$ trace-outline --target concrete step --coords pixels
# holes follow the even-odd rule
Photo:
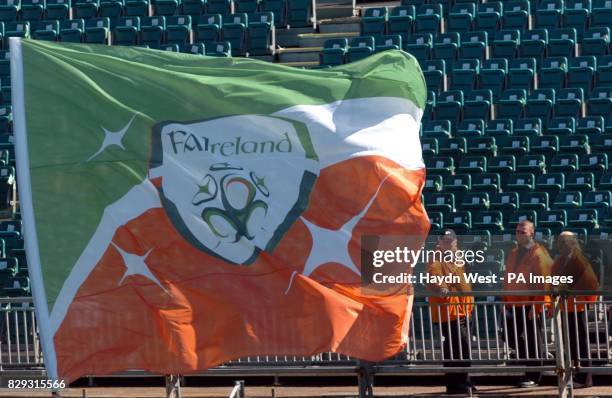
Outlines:
[[[322,33],[328,33],[351,32],[360,32],[360,18],[355,16],[348,16],[350,17],[327,19],[320,21],[319,30]]]
[[[336,18],[357,16],[357,12],[356,8],[351,5],[335,5],[331,6],[328,6],[317,8],[317,17],[319,20]]]
[[[308,62],[282,62],[279,64],[292,67],[305,68],[310,68],[315,67],[319,65],[319,61],[312,61]]]
[[[313,33],[317,32],[312,28],[308,27],[306,28],[299,28],[281,29],[277,29],[275,34],[276,36],[276,44],[281,47],[295,47],[299,46],[298,35],[302,34]]]
[[[359,32],[338,32],[336,33],[330,33],[308,34],[302,34],[298,36],[299,47],[323,47],[325,41],[329,39],[336,38],[350,38],[359,36]]]
[[[278,51],[278,56],[279,62],[284,63],[307,62],[319,62],[319,54],[322,48],[320,47],[305,47],[303,48],[288,48],[282,49]]]

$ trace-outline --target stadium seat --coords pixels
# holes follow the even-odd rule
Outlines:
[[[577,33],[578,39],[582,41],[583,33],[587,27],[590,14],[591,6],[590,0],[565,0],[565,7],[563,17],[563,26],[567,28],[574,28]]]
[[[20,19],[23,21],[29,21],[34,26],[36,26],[36,22],[42,20],[44,15],[45,7],[45,0],[21,0]]]
[[[567,211],[567,225],[571,228],[584,228],[588,231],[592,230],[598,226],[598,214],[597,210],[593,209],[571,209]]]
[[[535,24],[536,28],[552,30],[560,27],[562,23],[563,9],[563,0],[541,0],[535,12]]]
[[[548,31],[545,29],[533,29],[523,33],[519,47],[519,53],[521,57],[532,57],[540,60],[545,56],[548,43]]]
[[[197,43],[191,44],[187,43],[179,46],[179,52],[184,53],[198,55],[205,55],[205,45],[202,43]]]
[[[346,55],[348,48],[348,40],[345,38],[338,38],[336,39],[329,39],[325,41],[320,57],[320,65],[327,66],[334,66],[344,64]]]
[[[433,175],[448,175],[454,173],[454,160],[450,157],[439,156],[435,158],[427,159],[426,158],[425,162],[428,172]]]
[[[587,114],[590,116],[601,116],[606,117],[612,114],[612,87],[597,87],[593,89],[593,90],[587,102]]]
[[[558,234],[566,227],[567,223],[567,214],[566,210],[560,209],[556,209],[554,210],[547,210],[539,212],[538,222],[539,226],[550,229],[552,233]]]
[[[428,211],[428,215],[431,227],[431,231],[430,232],[438,230],[442,230],[444,227],[444,216],[442,212]]]
[[[98,11],[98,17],[108,17],[112,19],[119,18],[123,13],[124,4],[124,0],[100,0],[100,5]]]
[[[596,71],[596,59],[592,56],[580,56],[569,60],[570,62],[568,73],[568,87],[582,88],[585,93],[589,93],[593,85],[593,82]]]
[[[467,119],[477,119],[490,120],[491,112],[493,101],[493,96],[491,90],[470,90],[465,97],[463,111],[464,112],[463,116]]]
[[[590,27],[606,27],[610,26],[610,22],[612,19],[612,0],[593,0],[592,3],[591,15],[589,23]]]
[[[526,90],[522,89],[508,89],[501,94],[499,100],[497,101],[496,116],[500,118],[507,118],[516,119],[522,117],[526,100]]]
[[[69,18],[69,14],[71,6],[71,0],[47,0],[45,10],[45,18],[48,20],[56,20],[63,21]]]
[[[27,20],[22,22],[5,22],[5,30],[4,35],[6,42],[5,47],[8,47],[8,39],[11,37],[15,37],[30,38],[30,24]]]
[[[505,1],[504,5],[503,20],[502,24],[504,29],[516,29],[523,31],[528,29],[530,12],[530,4],[528,0],[512,0],[508,1]]]
[[[532,91],[527,100],[525,108],[525,115],[528,117],[537,117],[544,121],[545,126],[552,116],[555,102],[555,90],[547,88],[542,89],[537,89]]]
[[[484,192],[477,192],[469,193],[469,192],[462,196],[461,208],[467,210],[486,210],[489,205],[489,197],[488,193]]]
[[[513,134],[513,119],[505,119],[497,118],[499,119],[492,120],[487,123],[486,134],[487,135],[495,137],[503,137],[508,136]]]
[[[565,86],[567,72],[568,62],[566,57],[548,57],[543,59],[541,66],[538,72],[538,88],[547,88],[560,89]]]
[[[179,45],[175,43],[173,44],[161,44],[157,49],[162,51],[173,52],[177,53],[180,52]]]
[[[544,155],[533,155],[529,154],[531,155],[526,155],[521,158],[516,167],[516,170],[519,172],[532,173],[537,176],[542,175],[546,168],[546,160]]]
[[[441,29],[442,14],[442,4],[423,4],[417,8],[415,19],[415,33],[440,33]]]
[[[257,12],[259,8],[259,0],[234,0],[234,13],[245,13],[249,14],[249,22],[251,15]]]
[[[572,117],[556,117],[551,120],[547,129],[546,128],[546,133],[555,136],[559,136],[573,134],[575,133],[575,119]]]
[[[474,3],[457,3],[453,5],[447,19],[447,30],[451,32],[464,32],[472,30],[474,18],[476,14],[476,7]]]
[[[472,192],[480,192],[487,193],[489,197],[495,194],[499,191],[500,187],[500,181],[501,179],[499,173],[486,172],[488,173],[484,173],[476,174],[472,177]],[[491,162],[490,162],[488,166],[489,171],[491,168]],[[493,158],[490,160],[492,161],[497,158]]]
[[[583,207],[590,208],[599,209],[602,213],[608,210],[612,205],[612,192],[608,191],[603,191],[599,190],[594,192],[586,192],[583,199]]]
[[[484,61],[487,55],[488,39],[488,34],[484,31],[479,31],[475,32],[462,32],[460,37],[461,43],[459,51],[459,58],[464,59],[477,59],[481,61]]]
[[[260,10],[263,12],[270,12],[274,13],[274,22],[276,28],[283,28],[287,26],[287,4],[285,0],[263,0],[260,4]]]
[[[488,170],[491,172],[502,174],[502,175],[512,173],[516,170],[516,158],[512,155],[501,155],[489,159],[488,166]]]
[[[178,14],[181,15],[190,15],[192,18],[192,26],[196,26],[199,24],[200,18],[204,13],[206,2],[203,0],[181,0],[179,5]]]
[[[536,177],[531,173],[514,173],[509,176],[506,184],[505,185],[505,189],[509,191],[520,192],[518,193],[532,192],[534,189],[536,181]]]
[[[478,59],[471,59],[463,60],[464,59],[454,62],[451,74],[451,87],[455,90],[462,90],[466,92],[469,92],[475,89],[477,85],[479,72],[480,62]]]
[[[388,7],[371,7],[365,9],[363,17],[361,19],[361,36],[372,36],[377,38],[386,34],[386,28],[388,17]]]
[[[375,51],[380,52],[390,50],[402,50],[402,39],[401,35],[384,35],[376,38],[376,44]]]
[[[102,44],[108,44],[110,26],[110,22],[109,18],[95,18],[89,19],[85,21],[85,42],[89,43]]]
[[[205,51],[206,51],[205,55],[209,56],[226,57],[231,57],[231,43],[226,41],[222,41],[220,42],[210,42],[205,44]]]
[[[608,87],[612,86],[612,55],[600,56],[597,71],[597,86],[608,86]]]
[[[406,42],[412,30],[414,21],[414,6],[399,6],[392,9],[388,18],[387,26],[388,30],[388,34],[398,34],[402,36],[403,42]]]
[[[197,26],[195,34],[197,41],[206,43],[219,41],[223,19],[221,14],[205,14],[200,17],[200,21]]]
[[[551,31],[549,38],[547,55],[551,57],[565,57],[570,58],[576,55],[577,34],[574,28],[564,28],[562,29],[558,29]]]
[[[478,211],[473,213],[472,220],[472,228],[479,230],[484,229],[488,230],[492,232],[502,232],[504,224],[503,220],[503,216],[501,211]]]
[[[500,30],[503,12],[503,2],[487,2],[482,4],[478,4],[478,10],[475,19],[475,29],[479,31],[484,31],[491,35]]]
[[[446,65],[444,60],[427,60],[421,62],[421,67],[425,80],[428,90],[432,90],[437,93],[444,91],[446,87]]]
[[[507,137],[501,137],[497,138],[497,142],[499,147],[500,154],[505,155],[513,155],[518,158],[529,153],[530,147],[530,142],[529,137],[523,136],[511,136]]]
[[[473,155],[483,155],[488,158],[493,157],[497,154],[497,145],[495,137],[484,137],[476,136],[474,137],[469,137],[467,142],[468,154]],[[480,124],[481,128],[484,128],[484,121],[480,120]],[[469,124],[469,119],[465,119],[467,120]]]
[[[288,4],[288,25],[292,27],[308,27],[313,26],[313,0],[287,0]]]
[[[582,110],[584,98],[583,89],[581,88],[565,88],[567,89],[562,89],[556,92],[557,96],[556,95],[555,114],[557,116],[563,116],[578,117],[582,115]]]
[[[565,189],[565,175],[562,173],[549,172],[549,173],[544,174],[537,177],[535,186],[535,190],[549,193],[550,197],[555,197],[558,192]]]
[[[135,45],[138,43],[138,39],[140,31],[140,17],[124,17],[118,19],[115,26],[113,30],[113,37],[112,41],[114,45]]]
[[[590,138],[590,143],[591,147],[594,152],[604,152],[609,151],[612,146],[612,134],[596,134],[594,135],[590,135],[591,139]]]
[[[460,193],[462,198],[464,194],[470,191],[471,187],[471,176],[468,174],[456,174],[454,175],[448,175],[444,176],[443,180],[444,192],[454,192],[456,199]]]
[[[215,14],[228,15],[233,12],[233,2],[230,0],[207,0],[206,9],[207,14]]]
[[[519,30],[503,30],[496,33],[492,45],[492,57],[501,58],[507,58],[511,59],[515,57],[517,53],[520,43],[521,35]]]
[[[431,33],[425,33],[423,34],[415,34],[411,35],[405,43],[405,50],[410,53],[419,60],[427,60],[431,58],[431,53],[433,42],[433,38]]]
[[[514,230],[520,222],[527,221],[531,221],[537,229],[538,227],[538,222],[537,213],[535,210],[525,209],[516,209],[509,214],[507,218],[507,225],[509,229]]]
[[[434,40],[432,56],[435,59],[443,59],[447,64],[451,64],[456,59],[459,47],[460,47],[460,38],[459,33],[455,32],[448,33],[438,34]]]
[[[230,42],[231,46],[232,56],[240,56],[245,54],[247,49],[248,17],[246,13],[241,13],[237,14],[233,14],[225,16],[222,27],[222,36],[224,41]]]
[[[73,18],[82,18],[86,20],[88,19],[95,18],[98,14],[99,0],[76,0],[73,3]]]
[[[580,170],[584,171],[588,171],[594,173],[595,177],[599,177],[605,173],[608,169],[609,165],[608,160],[609,162],[608,153],[584,153],[580,155],[579,166]]]
[[[522,209],[539,211],[540,210],[547,210],[549,206],[549,197],[548,193],[544,192],[523,192],[520,196],[520,208]]]
[[[369,36],[359,36],[351,39],[349,45],[347,56],[347,62],[354,62],[365,58],[369,56],[374,53],[375,47],[375,41],[373,37]]]
[[[578,160],[578,156],[575,154],[564,153],[566,154],[557,154],[550,162],[550,169],[552,172],[571,173],[575,172],[579,166]]]
[[[33,38],[39,40],[56,41],[59,39],[60,29],[60,24],[58,20],[48,21],[37,21],[36,28],[33,33]]]
[[[584,37],[582,41],[581,51],[581,55],[603,56],[608,54],[610,43],[610,27],[595,27],[588,30],[584,33]]]
[[[454,129],[460,117],[464,99],[462,90],[454,90],[452,91],[448,91],[443,93],[437,98],[435,110],[435,119],[445,119],[451,121],[451,127]]]
[[[483,135],[485,130],[485,124],[484,120],[480,119],[465,119],[458,123],[456,131],[456,135],[460,137],[479,137]]]
[[[511,89],[523,89],[530,90],[534,88],[534,79],[536,72],[536,60],[533,58],[520,58],[518,59],[514,59],[510,61],[508,75],[507,87]]]
[[[487,171],[487,161],[486,157],[482,156],[467,156],[462,158],[457,169],[458,172],[463,173],[483,173]]]
[[[514,192],[506,192],[502,193],[498,193],[492,196],[490,204],[490,210],[495,210],[508,211],[515,210],[519,208],[519,200],[518,193]]]
[[[582,203],[582,196],[581,192],[573,191],[562,191],[556,196],[555,201],[552,208],[559,209],[566,209],[577,208],[581,207]]]
[[[164,16],[154,16],[152,17],[145,17],[141,18],[141,43],[149,46],[153,48],[158,48],[164,40],[165,32],[166,21]]]
[[[451,213],[455,211],[455,196],[451,193],[429,193],[425,195],[425,205],[429,211],[429,209],[436,211],[440,211],[444,213]]]
[[[126,0],[124,10],[126,16],[133,16],[144,17],[149,16],[150,10],[150,5],[148,0]]]
[[[440,138],[450,137],[452,129],[451,124],[449,120],[435,120],[433,121],[427,121],[423,122],[423,135],[426,137],[442,137]]]
[[[604,133],[605,127],[604,121],[603,117],[599,116],[590,116],[586,117],[577,119],[576,130],[575,132],[578,134],[583,134],[588,136],[595,135],[600,135]]]
[[[74,20],[65,20],[61,22],[60,27],[60,41],[65,42],[71,42],[78,43],[82,42],[84,37],[85,31],[85,24],[83,19],[76,19]]]
[[[480,68],[478,88],[485,90],[491,90],[494,99],[498,98],[502,91],[506,86],[506,76],[508,72],[508,61],[503,58],[493,58],[485,61]]]
[[[254,55],[262,55],[273,54],[275,45],[274,40],[275,36],[274,31],[275,27],[274,22],[274,14],[270,12],[254,13],[249,21],[248,36],[248,53]]]
[[[472,225],[471,212],[467,211],[456,211],[449,216],[451,217],[446,217],[444,222],[445,228],[451,228],[459,233],[465,232],[471,229]]]
[[[467,151],[467,144],[465,138],[457,137],[450,138],[440,137],[438,140],[438,152],[440,155],[449,156],[453,158],[459,158],[464,155]]]
[[[166,44],[176,44],[180,45],[185,44],[191,42],[191,16],[188,15],[184,16],[170,16],[166,17]]]
[[[575,172],[567,176],[566,181],[566,189],[584,192],[585,191],[592,191],[595,186],[595,177],[593,173],[587,172]]]

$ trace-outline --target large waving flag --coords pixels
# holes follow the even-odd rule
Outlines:
[[[261,354],[309,355],[330,350],[377,362],[398,352],[406,343],[412,297],[401,289],[377,293],[361,287],[360,236],[376,234],[425,236],[430,226],[420,198],[425,174],[419,139],[419,125],[426,97],[424,80],[416,60],[402,51],[385,52],[356,63],[326,70],[300,70],[252,60],[204,57],[134,48],[11,40],[12,79],[20,198],[25,227],[26,249],[49,376],[72,380],[86,374],[105,374],[128,369],[142,369],[165,374],[187,374],[240,357]]]

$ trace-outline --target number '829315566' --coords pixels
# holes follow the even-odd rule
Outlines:
[[[7,387],[10,389],[63,389],[67,386],[64,380],[38,379],[9,379]]]

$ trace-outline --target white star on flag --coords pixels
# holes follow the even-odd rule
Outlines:
[[[327,263],[338,263],[361,277],[360,271],[351,258],[349,252],[349,245],[352,237],[353,231],[357,224],[365,215],[372,205],[384,183],[390,175],[387,175],[380,183],[377,189],[364,208],[361,212],[353,217],[337,230],[332,230],[320,227],[314,224],[303,217],[300,217],[310,232],[312,237],[313,246],[308,257],[302,273],[305,276],[309,276],[319,267]],[[285,295],[289,292],[294,278],[298,271],[292,273]]]
[[[151,280],[156,284],[167,294],[169,293],[157,278],[150,270],[146,263],[146,259],[153,249],[149,249],[144,255],[140,256],[126,252],[114,243],[111,243],[120,254],[125,264],[126,270],[118,285],[122,284],[126,277],[133,275],[141,275]]]
[[[91,160],[97,156],[110,146],[114,145],[119,147],[125,150],[122,141],[124,136],[131,125],[136,115],[133,115],[129,122],[121,129],[117,131],[110,131],[103,127],[102,128],[104,131],[105,136],[101,146],[98,151],[88,158],[87,162],[91,161]]]

